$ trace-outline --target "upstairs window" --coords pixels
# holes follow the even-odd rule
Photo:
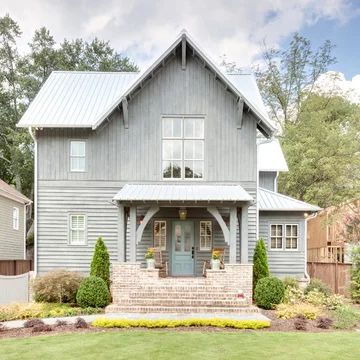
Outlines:
[[[200,251],[208,251],[212,249],[212,222],[210,221],[200,221]]]
[[[202,179],[204,171],[204,118],[179,117],[162,118],[162,170],[164,179]]]
[[[13,209],[12,216],[13,230],[19,230],[19,208],[15,207]]]
[[[159,248],[162,250],[166,250],[166,221],[160,221],[156,220],[155,222],[154,220],[154,246],[155,248]]]
[[[85,170],[86,145],[85,141],[81,141],[75,140],[77,141],[71,141],[70,144],[70,171],[75,172],[84,172]]]
[[[70,224],[69,235],[69,244],[72,245],[86,245],[86,216],[82,214],[71,214],[69,220]]]

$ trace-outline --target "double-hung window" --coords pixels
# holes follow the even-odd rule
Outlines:
[[[69,220],[69,244],[72,245],[86,245],[87,241],[86,240],[86,216],[83,214],[71,214]]]
[[[204,118],[178,117],[164,117],[162,120],[162,171],[164,179],[202,179],[204,172]]]
[[[154,223],[154,246],[155,248],[159,248],[162,250],[166,250],[166,221],[161,221],[155,220]]]
[[[286,226],[285,224],[286,230],[286,239],[285,246],[286,250],[297,250],[298,246],[298,225],[296,224],[287,224]]]
[[[299,235],[298,224],[270,224],[270,250],[298,250],[298,245]]]
[[[15,207],[13,209],[12,216],[12,220],[13,230],[19,230],[19,208]]]
[[[208,251],[212,249],[212,222],[210,221],[200,221],[200,251]]]
[[[84,172],[85,170],[86,148],[86,141],[74,140],[70,142],[70,171],[73,172]]]
[[[270,238],[271,242],[270,246],[272,250],[276,250],[284,248],[283,247],[283,225],[273,224],[271,226],[271,233]]]

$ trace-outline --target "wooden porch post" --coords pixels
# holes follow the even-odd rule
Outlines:
[[[129,228],[130,246],[130,262],[136,262],[136,206],[131,206],[130,209],[130,221]]]
[[[236,252],[236,227],[237,215],[237,211],[236,207],[232,207],[230,210],[230,230],[229,259],[230,264],[235,264],[237,255]]]
[[[248,262],[248,211],[249,207],[248,205],[244,205],[241,210],[241,241],[240,245],[241,251],[241,263],[243,264],[247,264]]]
[[[118,204],[118,261],[121,262],[125,262],[125,216],[124,207],[122,204]]]

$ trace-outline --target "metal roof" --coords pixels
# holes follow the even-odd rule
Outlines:
[[[263,138],[258,139],[258,167],[259,171],[269,172],[270,171],[288,171],[287,163],[285,158],[280,144],[278,140],[276,139],[267,140]]]
[[[138,73],[114,72],[110,72],[54,71],[45,82],[25,113],[17,125],[20,127],[79,127],[92,128],[103,115],[106,110],[115,102],[119,95],[123,93],[135,80],[139,75]]]
[[[18,191],[16,189],[9,185],[7,183],[0,179],[0,196],[6,197],[23,204],[28,204],[32,202],[32,201]]]
[[[309,204],[305,202],[286,196],[282,194],[276,193],[267,189],[259,188],[258,195],[258,203],[260,211],[300,211],[307,212],[305,211],[313,212],[321,210],[321,208],[317,206]]]
[[[174,201],[182,202],[193,201],[216,202],[227,202],[250,201],[254,199],[239,185],[185,185],[163,184],[151,185],[127,184],[114,196],[113,200],[122,202],[133,201],[149,202]]]
[[[265,108],[259,96],[255,80],[247,76],[225,75],[210,59],[189,36],[186,31],[182,31],[173,44],[147,69],[142,73],[123,73],[83,72],[53,72],[46,81],[18,124],[19,127],[87,127],[95,129],[102,123],[121,102],[123,98],[129,96],[141,86],[142,82],[151,76],[156,68],[163,65],[166,58],[180,45],[184,36],[187,43],[199,57],[203,59],[209,69],[215,72],[218,79],[224,82],[228,90],[244,100],[245,104],[254,112],[258,119],[258,128],[269,136],[273,133],[275,129],[268,116]]]

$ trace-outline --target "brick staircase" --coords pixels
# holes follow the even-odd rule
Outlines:
[[[251,313],[258,312],[257,308],[251,305],[251,291],[245,285],[238,282],[235,285],[230,277],[225,277],[225,272],[218,274],[212,273],[207,277],[183,277],[185,278],[174,277],[160,278],[157,271],[148,271],[143,269],[127,266],[127,273],[122,272],[121,278],[113,277],[113,299],[114,303],[106,308],[106,312],[126,312],[147,313],[151,312],[172,313]],[[239,291],[246,296],[243,298],[239,297]]]

